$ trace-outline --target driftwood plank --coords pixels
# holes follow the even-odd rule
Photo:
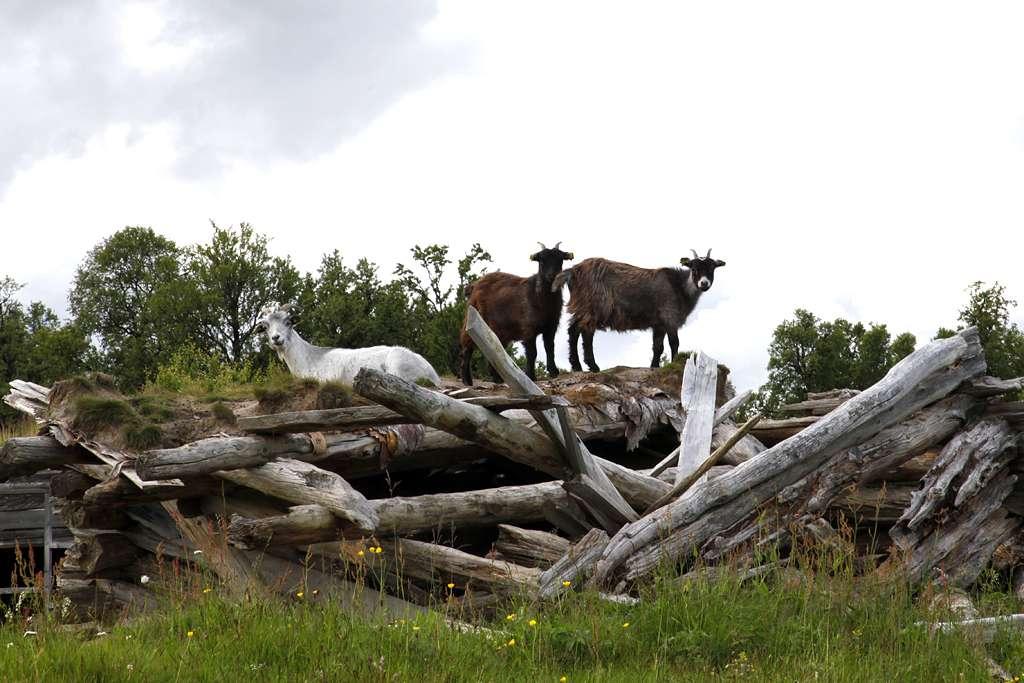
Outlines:
[[[676,484],[680,483],[699,468],[707,459],[710,452],[715,412],[715,401],[718,375],[717,362],[702,352],[698,351],[688,357],[684,370],[681,389],[681,404],[685,413],[684,424],[681,432]]]
[[[498,537],[493,546],[494,559],[503,560],[527,567],[548,568],[565,555],[571,545],[568,540],[558,535],[542,531],[527,529],[505,524],[498,524]]]

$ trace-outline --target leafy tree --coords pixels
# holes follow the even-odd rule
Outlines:
[[[1010,321],[1010,313],[1018,303],[1007,297],[1004,286],[997,282],[990,286],[975,281],[968,288],[969,299],[967,304],[959,313],[958,319],[962,324],[955,330],[940,328],[935,338],[949,337],[968,326],[976,327],[985,353],[989,374],[1001,378],[1012,378],[1024,376],[1024,333],[1017,324]]]
[[[126,227],[100,243],[90,251],[77,270],[69,298],[71,311],[82,330],[98,338],[105,368],[117,377],[125,387],[138,387],[153,376],[159,364],[167,360],[176,348],[187,339],[191,328],[189,294],[181,278],[179,259],[181,253],[175,243],[146,227]]]
[[[238,229],[223,229],[214,224],[211,242],[191,248],[186,255],[186,271],[195,292],[195,307],[198,319],[197,334],[203,346],[218,352],[229,362],[240,363],[260,351],[256,325],[262,307],[270,301],[290,302],[295,300],[300,290],[301,278],[289,259],[269,256],[267,236],[257,233],[248,223],[241,223]]]
[[[476,271],[477,267],[492,260],[491,255],[476,242],[456,264],[456,280],[454,284],[445,278],[451,262],[448,246],[435,244],[424,247],[416,246],[411,250],[414,263],[424,275],[419,276],[410,268],[402,264],[396,265],[395,272],[397,280],[408,294],[412,317],[416,322],[413,348],[425,356],[439,372],[458,373],[460,349],[459,333],[465,314],[466,301],[463,295],[466,285],[480,276],[484,270]]]
[[[768,381],[755,393],[747,412],[759,411],[772,416],[784,404],[801,400],[809,393],[841,388],[864,389],[878,381],[899,360],[914,350],[916,340],[912,334],[902,333],[894,341],[885,325],[854,323],[841,318],[833,321],[822,321],[805,309],[797,309],[792,319],[784,321],[775,329],[769,350]]]

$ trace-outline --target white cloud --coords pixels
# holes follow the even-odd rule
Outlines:
[[[111,125],[88,139],[84,154],[55,153],[17,174],[0,201],[0,226],[6,242],[0,270],[29,283],[28,293],[59,307],[74,267],[88,247],[125,224],[148,224],[183,243],[205,238],[211,218],[222,224],[250,221],[304,269],[313,269],[323,252],[338,248],[352,259],[367,255],[388,271],[416,243],[445,242],[457,252],[480,240],[503,269],[526,274],[535,241],[562,241],[580,257],[599,255],[647,266],[673,265],[692,248],[713,250],[729,263],[680,336],[683,348],[699,347],[731,366],[740,387],[761,381],[772,328],[800,305],[818,314],[881,322],[927,339],[939,325],[952,325],[969,281],[998,279],[1024,300],[1024,274],[1020,268],[1024,134],[1024,45],[1018,37],[1024,6],[989,2],[967,11],[944,3],[754,3],[520,4],[445,2],[419,35],[432,50],[471,43],[475,60],[459,72],[442,72],[426,87],[409,90],[358,133],[316,156],[259,160],[239,153],[216,175],[192,179],[182,174],[181,129],[173,122],[137,127]],[[602,365],[649,363],[650,336],[605,334],[595,344]],[[141,64],[172,71],[183,53],[146,53],[150,47],[181,42],[144,14]]]

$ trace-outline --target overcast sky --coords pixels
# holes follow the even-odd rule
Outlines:
[[[475,240],[485,244],[501,269],[527,275],[537,240],[562,243],[579,257],[604,256],[645,266],[673,265],[693,247],[728,261],[681,335],[683,348],[700,348],[730,366],[740,388],[762,382],[771,331],[798,306],[822,316],[881,322],[925,340],[941,325],[953,325],[969,282],[999,280],[1024,302],[1024,40],[1024,4],[1017,2],[713,2],[618,3],[358,2],[0,2],[0,272],[27,284],[23,299],[40,299],[63,313],[73,269],[90,247],[124,225],[147,225],[183,244],[207,239],[210,219],[225,226],[248,220],[303,270],[314,270],[322,253],[338,248],[351,260],[367,256],[388,273],[415,243],[448,242],[459,255]],[[650,335],[602,333],[595,343],[599,363],[641,365],[649,362]]]

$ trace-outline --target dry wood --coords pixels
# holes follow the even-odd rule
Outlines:
[[[346,535],[367,536],[373,534],[379,522],[378,516],[368,501],[339,475],[321,469],[309,463],[288,459],[279,459],[251,469],[217,473],[220,477],[277,498],[301,505],[319,505],[330,511],[346,529]]]
[[[521,528],[505,524],[497,525],[498,537],[493,546],[494,559],[503,560],[527,567],[547,568],[565,555],[571,545],[569,541],[557,535],[541,531]]]
[[[698,351],[688,357],[684,370],[681,388],[681,405],[685,414],[683,427],[681,431],[676,480],[677,485],[687,478],[704,463],[710,451],[715,412],[715,401],[718,375],[717,362],[702,352]]]
[[[667,504],[677,497],[681,496],[703,477],[745,436],[756,426],[760,419],[760,415],[755,415],[741,427],[721,446],[712,454],[694,471],[680,480],[677,472],[677,482],[670,492],[649,507],[644,514],[649,515],[655,510]]]
[[[523,567],[507,562],[483,558],[449,547],[408,539],[398,539],[394,541],[382,541],[381,545],[384,549],[384,559],[396,563],[397,571],[402,575],[431,581],[437,585],[443,585],[449,582],[455,583],[460,589],[483,589],[496,594],[521,593],[531,595],[536,593],[541,571],[535,568]]]
[[[320,431],[352,430],[409,423],[410,418],[382,406],[358,406],[343,408],[279,413],[238,418],[237,427],[243,431],[253,433],[272,434]],[[459,399],[465,403],[480,406],[496,412],[517,409],[545,409],[560,405],[569,405],[563,397],[542,395],[526,397],[486,396]]]
[[[723,464],[736,465],[743,463],[767,449],[758,439],[751,434],[747,434],[739,441],[733,447],[722,459]],[[712,448],[716,449],[728,441],[738,430],[739,426],[730,420],[726,420],[715,426],[712,436]]]
[[[648,575],[660,562],[677,560],[715,534],[736,524],[786,487],[806,476],[834,454],[872,437],[880,431],[949,393],[965,380],[975,377],[984,370],[984,359],[976,330],[969,328],[950,338],[931,342],[908,356],[890,370],[883,379],[794,437],[783,442],[718,478],[700,483],[686,496],[623,528],[609,543],[593,579],[596,584],[608,585],[615,574],[624,571],[633,578]]]
[[[199,478],[189,481],[182,486],[157,486],[141,490],[123,477],[117,477],[95,484],[85,491],[83,497],[84,503],[91,507],[121,507],[145,503],[208,495],[215,495],[223,492],[225,485],[211,478]]]
[[[753,433],[754,437],[767,446],[773,446],[794,436],[822,419],[816,416],[810,416],[775,420],[763,420]]]
[[[28,475],[41,470],[60,467],[59,466],[93,461],[89,454],[77,446],[65,447],[51,436],[12,437],[0,446],[0,481],[6,480],[12,477]]]
[[[106,533],[102,532],[98,533],[79,532],[76,536],[76,541],[73,547],[67,550],[68,562],[74,564],[86,577],[90,577],[102,571],[114,568],[123,567],[132,563],[139,556],[139,549],[124,536],[115,532]]]
[[[590,490],[585,497],[592,514],[604,521],[608,528],[617,530],[624,522],[637,520],[636,513],[610,479],[608,475],[596,461],[579,438],[572,430],[564,407],[560,407],[555,415],[549,410],[530,410],[532,415],[554,444],[561,449],[578,483],[587,486]],[[470,305],[467,309],[466,331],[483,354],[511,388],[524,396],[540,396],[544,393],[512,360],[505,351],[503,346],[475,309]]]
[[[970,381],[963,389],[964,393],[981,398],[986,398],[1019,392],[1024,389],[1024,378],[1006,379],[986,376]]]
[[[575,585],[581,585],[589,576],[609,540],[608,534],[599,529],[593,529],[570,547],[564,556],[542,573],[539,579],[539,595],[541,599],[550,599],[570,590]]]

